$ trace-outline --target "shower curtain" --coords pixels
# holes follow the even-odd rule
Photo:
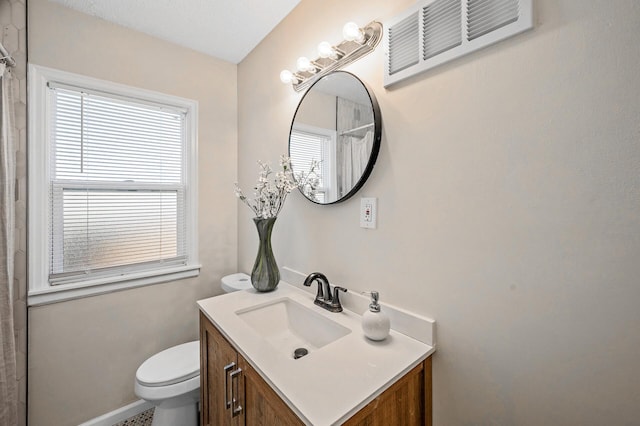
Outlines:
[[[370,105],[360,104],[344,98],[338,97],[337,102],[337,124],[338,140],[336,150],[337,161],[338,193],[339,198],[346,195],[360,179],[368,163],[370,154],[372,150],[374,134],[372,130],[365,129],[343,135],[342,133],[369,123],[373,123],[373,111]]]
[[[351,136],[342,136],[342,148],[343,152],[342,161],[341,180],[342,195],[344,195],[356,184],[363,174],[368,163],[373,144],[373,131],[367,131],[363,137]]]
[[[12,301],[14,245],[14,220],[15,177],[14,106],[12,95],[12,78],[4,63],[0,63],[0,204],[0,346],[0,425],[17,425],[17,402],[16,360]]]

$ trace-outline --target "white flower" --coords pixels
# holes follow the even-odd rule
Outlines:
[[[271,182],[270,177],[273,172],[269,165],[259,160],[257,163],[260,169],[256,185],[254,188],[254,198],[248,200],[236,182],[235,187],[235,195],[250,208],[251,208],[258,218],[270,218],[277,217],[283,206],[287,196],[293,189],[299,188],[307,195],[313,197],[319,184],[319,180],[316,170],[319,165],[319,161],[312,161],[310,170],[306,173],[302,172],[296,176],[292,171],[290,158],[283,154],[280,158],[280,164],[282,171],[276,172]]]
[[[286,171],[291,169],[291,165],[290,158],[284,154],[280,156],[280,166]]]

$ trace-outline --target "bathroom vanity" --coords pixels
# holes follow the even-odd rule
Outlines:
[[[282,281],[275,291],[268,293],[246,291],[227,294],[200,301],[201,389],[201,425],[331,425],[335,424],[358,425],[431,425],[431,357],[434,347],[393,330],[384,342],[373,342],[364,337],[360,328],[360,316],[346,310],[340,313],[330,313],[314,305],[312,295]],[[296,359],[293,354],[299,346],[308,353]]]

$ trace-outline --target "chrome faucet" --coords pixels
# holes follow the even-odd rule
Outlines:
[[[343,310],[339,297],[340,290],[341,291],[346,293],[347,289],[339,286],[334,286],[333,294],[328,278],[323,274],[318,272],[313,272],[304,280],[304,286],[310,286],[315,280],[318,285],[316,297],[313,303],[331,312],[342,312]]]

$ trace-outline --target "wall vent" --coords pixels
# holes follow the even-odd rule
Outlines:
[[[423,59],[426,60],[436,55],[461,44],[462,40],[462,36],[461,29],[462,25],[461,16],[461,5],[460,0],[437,0],[432,3],[422,8],[423,22],[422,26],[423,42]]]
[[[386,57],[384,85],[386,87],[417,74],[517,34],[533,27],[532,10],[532,0],[422,0],[385,24],[384,42]]]
[[[419,28],[418,12],[416,11],[409,16],[401,20],[388,30],[387,34],[389,49],[388,62],[390,74],[396,73],[411,66],[418,64],[419,60],[419,39],[420,35]]]

